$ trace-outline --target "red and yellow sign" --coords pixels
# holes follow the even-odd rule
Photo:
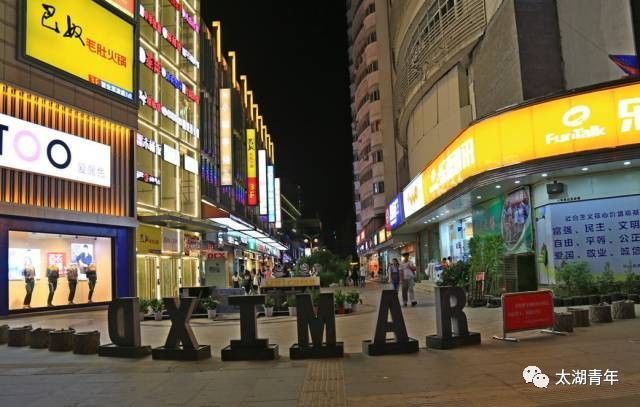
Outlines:
[[[257,173],[256,150],[256,135],[254,129],[248,129],[247,132],[247,198],[249,206],[256,206],[258,203],[258,192]]]
[[[106,0],[106,2],[110,4],[130,17],[134,17],[134,12],[135,0]]]
[[[26,6],[24,32],[25,37],[24,54],[29,57],[130,100],[134,98],[134,25],[126,21],[97,3],[92,1],[62,0],[48,0],[45,5],[42,1],[26,0]]]
[[[570,96],[520,108],[485,119],[467,128],[415,178],[403,191],[403,201],[406,218],[468,178],[488,171],[537,159],[598,149],[611,148],[640,143],[640,84],[631,84]]]

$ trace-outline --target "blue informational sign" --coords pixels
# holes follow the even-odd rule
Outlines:
[[[387,208],[386,213],[387,229],[391,230],[395,229],[401,225],[404,219],[403,215],[402,198],[402,194],[398,194],[390,203]]]
[[[555,204],[536,209],[536,250],[539,261],[547,273],[541,273],[540,283],[553,283],[554,270],[563,263],[583,261],[589,263],[592,273],[599,274],[604,270],[607,262],[614,273],[621,274],[628,270],[640,273],[640,195]]]

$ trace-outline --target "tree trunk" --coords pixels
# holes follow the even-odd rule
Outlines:
[[[91,332],[78,332],[73,334],[73,354],[97,354],[98,348],[100,344],[100,331],[93,331]]]
[[[49,351],[64,352],[71,351],[73,347],[72,342],[72,336],[75,330],[71,329],[65,330],[63,329],[50,332],[49,345]]]
[[[7,325],[1,325],[0,328],[0,344],[6,344],[8,341],[9,326]]]
[[[573,332],[574,320],[573,314],[569,312],[560,312],[558,313],[554,313],[554,331],[565,332]]]
[[[632,319],[636,317],[635,312],[635,306],[633,301],[623,300],[625,301],[614,301],[612,305],[613,315],[613,319]]]
[[[36,349],[45,349],[49,347],[49,338],[50,332],[55,331],[52,329],[47,329],[37,328],[31,332],[30,347]]]
[[[612,322],[611,306],[607,304],[602,305],[594,305],[590,306],[590,310],[591,320],[593,322],[601,323],[605,323]]]
[[[30,337],[32,329],[31,325],[17,328],[10,328],[8,332],[8,346],[19,347],[28,346],[30,341]]]
[[[574,327],[586,327],[590,326],[589,313],[589,309],[583,308],[568,308],[567,311],[573,314],[574,322]]]

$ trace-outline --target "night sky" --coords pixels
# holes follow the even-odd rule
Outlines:
[[[294,0],[202,0],[202,15],[209,26],[214,19],[222,22],[222,51],[236,50],[238,75],[246,74],[256,102],[275,142],[276,175],[302,187],[303,212],[305,217],[319,216],[323,223],[326,245],[340,255],[352,254],[355,238],[355,217],[352,198],[352,163],[345,2],[340,0],[313,2]]]

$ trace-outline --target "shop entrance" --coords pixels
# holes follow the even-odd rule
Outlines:
[[[178,294],[178,264],[179,258],[163,257],[160,262],[160,276],[159,281],[161,298],[170,297],[176,297]]]
[[[157,298],[157,285],[158,279],[157,274],[158,262],[158,258],[154,256],[137,256],[136,260],[137,278],[137,290],[139,298],[148,299]]]
[[[182,264],[182,270],[181,287],[197,287],[198,283],[199,268],[198,259],[194,258],[184,258]]]

